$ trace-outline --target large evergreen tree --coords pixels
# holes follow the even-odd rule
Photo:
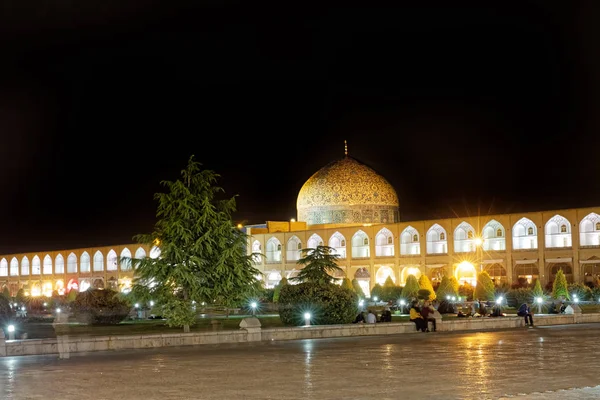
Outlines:
[[[255,292],[259,284],[256,278],[260,273],[253,265],[254,254],[246,255],[247,235],[241,230],[236,228],[232,221],[232,214],[236,209],[235,197],[228,199],[220,199],[224,189],[215,185],[220,175],[210,170],[203,170],[200,164],[191,156],[179,180],[160,182],[166,189],[166,193],[157,193],[154,197],[158,201],[157,218],[153,233],[137,235],[134,239],[149,246],[156,245],[160,250],[158,257],[124,258],[123,262],[131,264],[135,272],[132,293],[134,298],[145,301],[153,300],[160,306],[169,326],[182,327],[187,333],[196,320],[194,302],[224,305],[228,307],[239,304]]]
[[[559,269],[556,275],[553,284],[552,298],[559,299],[562,297],[567,300],[570,300],[566,278],[562,269]]]
[[[350,290],[354,291],[354,288],[350,279],[346,277],[346,278],[343,279],[342,283],[342,287],[343,287]]]
[[[437,289],[436,294],[437,300],[442,301],[447,300],[448,296],[452,297],[457,295],[457,292],[455,292],[449,277],[444,275],[441,280],[440,284]]]
[[[477,276],[477,284],[475,288],[474,295],[474,299],[477,299],[485,301],[489,301],[494,300],[495,296],[495,286],[488,272],[486,271],[481,271]]]
[[[406,279],[406,283],[401,292],[401,297],[409,301],[414,298],[417,298],[419,289],[420,289],[419,284],[417,279],[414,275],[410,274]]]
[[[430,294],[429,296],[429,300],[433,300],[432,301],[436,299],[436,294],[433,288],[433,286],[428,276],[424,274],[423,274],[419,277],[418,282],[420,289],[428,290]]]
[[[449,277],[449,281],[453,291],[456,295],[458,295],[460,286],[460,284],[457,279],[454,275],[452,275]]]
[[[340,255],[335,252],[334,249],[328,246],[320,245],[315,248],[307,248],[301,250],[302,256],[297,262],[298,265],[302,265],[303,267],[296,277],[289,279],[299,282],[330,283],[334,277],[328,273],[345,272],[338,266],[336,262]]]
[[[281,279],[275,287],[274,290],[273,299],[273,303],[278,303],[281,290],[283,286],[288,284],[287,278],[286,277],[282,277]]]

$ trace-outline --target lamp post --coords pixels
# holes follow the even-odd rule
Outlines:
[[[542,313],[541,309],[542,311],[542,307],[543,299],[541,297],[537,297],[536,300],[538,307],[538,314],[540,314]]]
[[[252,310],[252,316],[255,316],[256,308],[257,308],[257,304],[256,302],[252,302],[250,305]]]
[[[15,326],[13,325],[8,325],[7,330],[9,334],[9,340],[15,340]]]
[[[305,326],[310,326],[311,314],[309,312],[305,312],[307,313],[304,313]]]

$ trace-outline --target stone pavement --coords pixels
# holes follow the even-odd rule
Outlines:
[[[0,399],[120,400],[257,399],[313,399],[318,400],[345,399],[547,399],[575,399],[598,398],[600,378],[596,371],[600,361],[596,352],[600,323],[480,332],[451,332],[266,342],[115,352],[104,352],[72,355],[70,359],[60,360],[55,356],[30,356],[0,358]]]

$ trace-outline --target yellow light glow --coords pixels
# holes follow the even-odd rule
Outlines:
[[[153,243],[154,243],[155,246],[159,246],[161,242],[158,238],[156,238]]]
[[[483,244],[483,240],[482,239],[478,237],[478,238],[475,239],[474,242],[476,245],[477,246],[481,246]]]
[[[242,229],[243,225],[242,224],[238,224],[237,227],[238,229]]]
[[[289,221],[291,222],[295,222],[297,221],[293,218]]]

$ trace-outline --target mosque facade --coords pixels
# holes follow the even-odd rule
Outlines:
[[[298,221],[269,221],[264,224],[245,227],[249,237],[248,252],[262,254],[254,261],[264,277],[266,287],[273,287],[282,277],[291,278],[299,272],[297,261],[301,256],[301,250],[327,244],[339,256],[338,264],[345,272],[337,277],[355,278],[367,294],[376,283],[383,284],[389,276],[398,285],[403,285],[409,275],[419,276],[425,273],[434,283],[446,275],[453,275],[462,283],[476,284],[476,277],[479,271],[487,271],[496,284],[540,280],[543,286],[553,281],[558,270],[562,270],[569,282],[594,282],[600,273],[600,207],[558,210],[417,221],[400,221],[399,204],[395,189],[372,169],[347,155],[343,159],[326,166],[310,177],[300,190],[297,202]]]

